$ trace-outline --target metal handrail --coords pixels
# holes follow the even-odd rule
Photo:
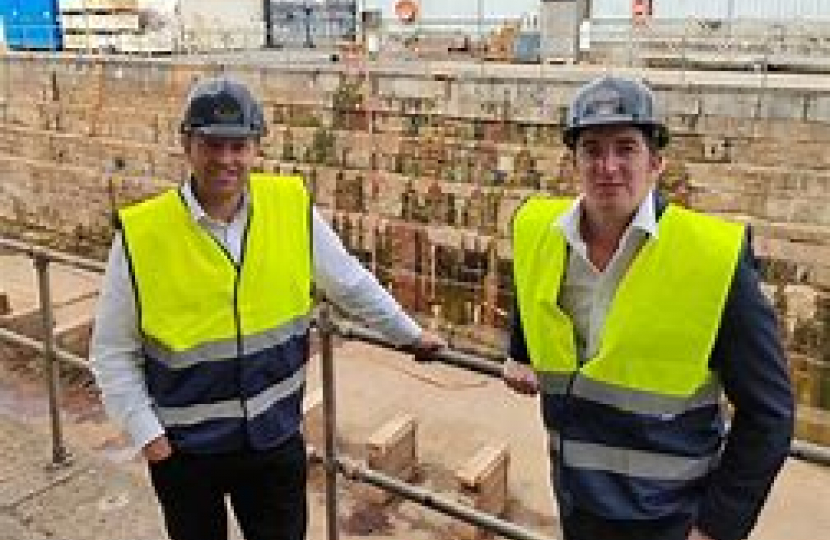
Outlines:
[[[365,482],[470,524],[490,530],[512,540],[551,540],[520,526],[440,496],[424,488],[408,484],[367,467],[354,459],[338,454],[336,444],[336,407],[333,361],[333,338],[335,334],[348,339],[358,339],[389,348],[395,348],[378,333],[346,321],[336,323],[331,319],[329,306],[324,303],[319,311],[315,325],[320,336],[321,342],[325,436],[324,452],[322,457],[315,451],[310,452],[312,461],[322,461],[326,469],[326,518],[328,539],[338,539],[337,520],[337,475],[342,474],[348,478]],[[70,456],[64,444],[60,419],[58,361],[66,362],[75,367],[87,370],[91,368],[84,359],[55,347],[48,275],[48,265],[54,262],[97,273],[104,273],[105,264],[10,239],[0,237],[0,248],[25,254],[34,259],[39,279],[41,308],[43,319],[43,342],[0,328],[0,339],[26,346],[43,353],[47,364],[50,411],[53,441],[53,466],[67,466],[70,462]],[[497,363],[480,359],[468,354],[449,350],[438,352],[432,360],[442,361],[455,366],[494,376],[501,373]]]
[[[413,485],[368,467],[365,462],[341,456],[337,456],[334,461],[337,470],[348,479],[362,482],[390,492],[396,495],[470,524],[487,529],[504,537],[519,540],[552,540],[550,538],[494,516],[480,511],[419,486]],[[326,464],[326,459],[315,447],[309,447],[309,458],[312,463]]]
[[[11,239],[0,237],[0,247],[35,257],[44,257],[50,261],[97,273],[104,273],[105,263],[34,245]],[[489,376],[501,377],[501,367],[497,361],[484,359],[470,353],[449,349],[445,349],[435,354],[429,359]],[[357,340],[384,348],[406,352],[406,348],[393,344],[380,333],[352,321],[340,320],[333,322],[337,334],[343,338]],[[790,456],[809,462],[830,467],[830,448],[794,438]],[[13,332],[0,328],[0,338],[44,352],[44,347],[40,342]],[[87,361],[67,351],[56,349],[55,353],[58,360],[83,369],[89,369]]]
[[[6,341],[32,349],[40,353],[45,353],[45,346],[42,342],[4,328],[0,327],[0,340]],[[68,351],[56,347],[53,352],[60,361],[65,363],[70,366],[84,370],[89,370],[89,365],[86,360]]]
[[[90,272],[103,274],[107,266],[102,262],[80,257],[41,246],[39,246],[8,238],[0,237],[0,249],[6,249],[26,255],[34,259],[40,257],[52,262],[61,264]]]
[[[498,362],[483,360],[469,354],[449,349],[445,349],[436,353],[426,360],[433,360],[498,378],[501,378],[502,369]],[[342,331],[341,336],[347,339],[354,339],[384,348],[406,352],[406,348],[398,346],[385,339],[377,332],[350,321],[337,323]],[[791,444],[790,456],[805,461],[824,466],[830,467],[830,448],[794,438]]]
[[[394,344],[378,332],[349,320],[333,321],[329,305],[324,302],[319,311],[315,325],[320,336],[322,348],[323,401],[325,425],[325,446],[322,458],[315,450],[311,452],[312,461],[322,461],[326,469],[327,532],[329,540],[337,540],[337,474],[342,474],[348,478],[370,484],[470,524],[492,531],[512,540],[550,540],[544,536],[502,519],[437,495],[424,488],[406,483],[369,468],[363,463],[338,454],[336,446],[336,405],[333,362],[333,336],[337,335],[345,339],[361,341],[378,347],[405,352],[415,352],[408,348]],[[103,273],[105,268],[103,263],[10,239],[0,237],[0,248],[26,254],[34,260],[38,276],[42,317],[43,343],[0,327],[0,338],[32,348],[43,353],[47,364],[50,410],[53,440],[53,466],[63,466],[69,463],[70,457],[64,445],[60,421],[58,361],[68,362],[72,366],[88,370],[90,366],[84,359],[55,347],[48,272],[50,263],[58,263],[96,273]],[[486,359],[466,352],[445,348],[421,359],[425,361],[436,361],[495,378],[503,377],[500,361]],[[790,452],[791,457],[830,467],[830,448],[794,439]]]
[[[445,348],[434,353],[427,358],[421,358],[425,361],[436,361],[477,373],[501,379],[502,373],[501,363],[494,360],[486,360],[478,356],[449,348]],[[380,347],[405,352],[411,352],[407,347],[393,344],[379,332],[358,324],[353,321],[339,320],[334,323],[336,334],[345,339],[357,340]]]
[[[32,259],[37,273],[41,319],[41,342],[1,328],[0,337],[37,350],[43,354],[47,379],[52,440],[52,465],[56,467],[65,466],[70,463],[70,456],[64,443],[60,413],[60,378],[59,361],[66,361],[76,366],[84,366],[85,362],[72,354],[58,349],[55,342],[53,309],[51,299],[51,290],[49,278],[49,264],[57,263],[97,273],[103,273],[105,267],[102,263],[78,257],[46,248],[6,238],[0,238],[0,249],[8,250],[24,254]]]
[[[370,484],[470,524],[499,534],[512,540],[550,540],[523,527],[440,496],[424,488],[407,483],[369,468],[365,464],[339,455],[336,448],[335,381],[333,342],[334,335],[349,339],[356,339],[381,347],[403,351],[409,349],[392,344],[375,331],[347,321],[335,322],[332,317],[331,306],[324,301],[318,311],[315,325],[320,337],[321,347],[324,426],[324,455],[311,454],[324,464],[326,472],[327,528],[327,540],[338,540],[338,531],[336,526],[337,508],[336,486],[337,482],[336,472],[340,472],[350,478]],[[501,377],[501,369],[498,363],[477,358],[465,353],[445,349],[430,355],[429,360],[439,361],[495,377]]]

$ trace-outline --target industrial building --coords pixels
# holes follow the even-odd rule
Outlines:
[[[37,50],[73,50],[138,53],[246,50],[269,48],[331,48],[345,42],[367,40],[363,45],[377,52],[415,38],[432,38],[433,45],[422,44],[421,50],[433,49],[436,38],[446,41],[444,51],[468,47],[470,42],[491,41],[478,49],[491,50],[485,58],[524,61],[573,61],[590,59],[592,50],[619,46],[622,34],[637,42],[643,33],[649,33],[652,40],[679,40],[688,37],[689,28],[704,28],[708,38],[741,36],[741,41],[765,42],[773,35],[806,35],[819,40],[826,32],[821,25],[830,24],[830,3],[819,0],[784,2],[773,0],[521,0],[506,2],[498,0],[243,0],[176,0],[171,14],[160,24],[148,19],[144,3],[135,0],[4,0],[0,5],[5,46],[12,49]]]

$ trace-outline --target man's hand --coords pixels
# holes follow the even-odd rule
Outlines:
[[[146,460],[150,463],[157,463],[169,458],[173,454],[173,449],[168,439],[165,435],[163,435],[153,440],[143,447],[142,452]]]
[[[713,540],[712,538],[701,531],[697,527],[693,527],[688,535],[687,540]]]
[[[409,346],[415,356],[416,361],[429,361],[431,356],[437,352],[447,347],[446,341],[437,334],[424,330],[416,341]]]
[[[502,377],[506,385],[518,393],[528,395],[534,395],[538,393],[539,389],[538,380],[534,371],[529,365],[519,363],[511,359],[509,359],[504,362],[502,369]]]

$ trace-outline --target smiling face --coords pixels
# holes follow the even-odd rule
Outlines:
[[[193,174],[195,192],[200,200],[215,203],[234,200],[243,193],[249,173],[257,158],[258,143],[256,139],[251,137],[222,137],[194,134],[183,139],[185,152]]]
[[[583,129],[579,135],[574,150],[575,163],[584,199],[585,208],[590,218],[617,223],[627,223],[633,217],[642,201],[655,184],[664,167],[663,159],[657,151],[652,148],[642,129],[629,125],[608,125]]]

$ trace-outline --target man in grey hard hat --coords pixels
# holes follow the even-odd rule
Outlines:
[[[793,397],[773,311],[760,289],[745,227],[669,204],[657,193],[656,183],[665,166],[661,152],[668,142],[668,131],[657,113],[653,93],[639,81],[607,75],[582,86],[571,104],[563,140],[572,152],[581,192],[577,200],[533,197],[518,210],[513,221],[514,267],[517,307],[503,380],[518,393],[541,394],[543,419],[549,435],[553,483],[565,540],[739,540],[750,533],[788,450],[793,427]],[[735,409],[731,428],[727,432],[720,402],[724,393]]]
[[[181,127],[182,143],[192,174],[184,185],[122,210],[105,277],[92,343],[92,363],[109,414],[125,429],[146,460],[171,540],[227,540],[227,497],[246,540],[302,540],[306,530],[306,447],[299,429],[309,343],[312,283],[341,307],[381,330],[392,341],[426,354],[443,346],[443,341],[419,328],[367,270],[346,252],[339,239],[311,205],[310,196],[300,178],[251,173],[265,129],[263,108],[245,85],[226,76],[200,81],[189,94]]]

